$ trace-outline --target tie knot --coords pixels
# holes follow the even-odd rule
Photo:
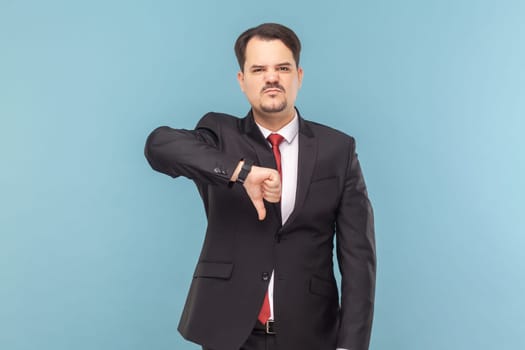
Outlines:
[[[271,133],[267,138],[271,144],[273,149],[274,148],[277,146],[277,147],[281,144],[284,139],[285,138],[281,135],[276,133]]]

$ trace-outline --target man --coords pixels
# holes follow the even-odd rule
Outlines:
[[[153,131],[147,140],[145,154],[153,169],[174,177],[185,176],[196,183],[205,206],[208,224],[203,246],[178,329],[185,338],[202,345],[205,350],[243,350],[266,349],[293,350],[368,350],[372,321],[375,281],[375,249],[372,211],[357,157],[353,138],[333,129],[302,119],[294,105],[304,72],[299,66],[300,41],[292,30],[279,24],[262,24],[243,33],[236,41],[235,50],[240,67],[237,79],[252,108],[244,119],[217,113],[209,113],[200,120],[195,130],[184,130],[161,127]],[[333,268],[332,251],[335,233],[338,263],[342,277],[340,303]]]

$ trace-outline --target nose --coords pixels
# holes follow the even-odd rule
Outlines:
[[[270,70],[266,73],[265,78],[266,82],[269,83],[273,83],[279,81],[279,75],[277,71],[273,70]]]

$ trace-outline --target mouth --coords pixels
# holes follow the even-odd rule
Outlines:
[[[280,93],[284,92],[280,89],[276,88],[269,88],[264,90],[263,89],[263,93],[275,94],[276,93]]]
[[[264,94],[273,94],[284,93],[285,91],[284,87],[277,83],[272,83],[274,84],[267,84],[263,87],[262,92]]]

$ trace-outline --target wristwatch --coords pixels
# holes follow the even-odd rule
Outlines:
[[[243,184],[245,182],[246,178],[251,170],[253,163],[252,161],[248,160],[244,160],[244,162],[238,175],[237,178],[236,182]]]

